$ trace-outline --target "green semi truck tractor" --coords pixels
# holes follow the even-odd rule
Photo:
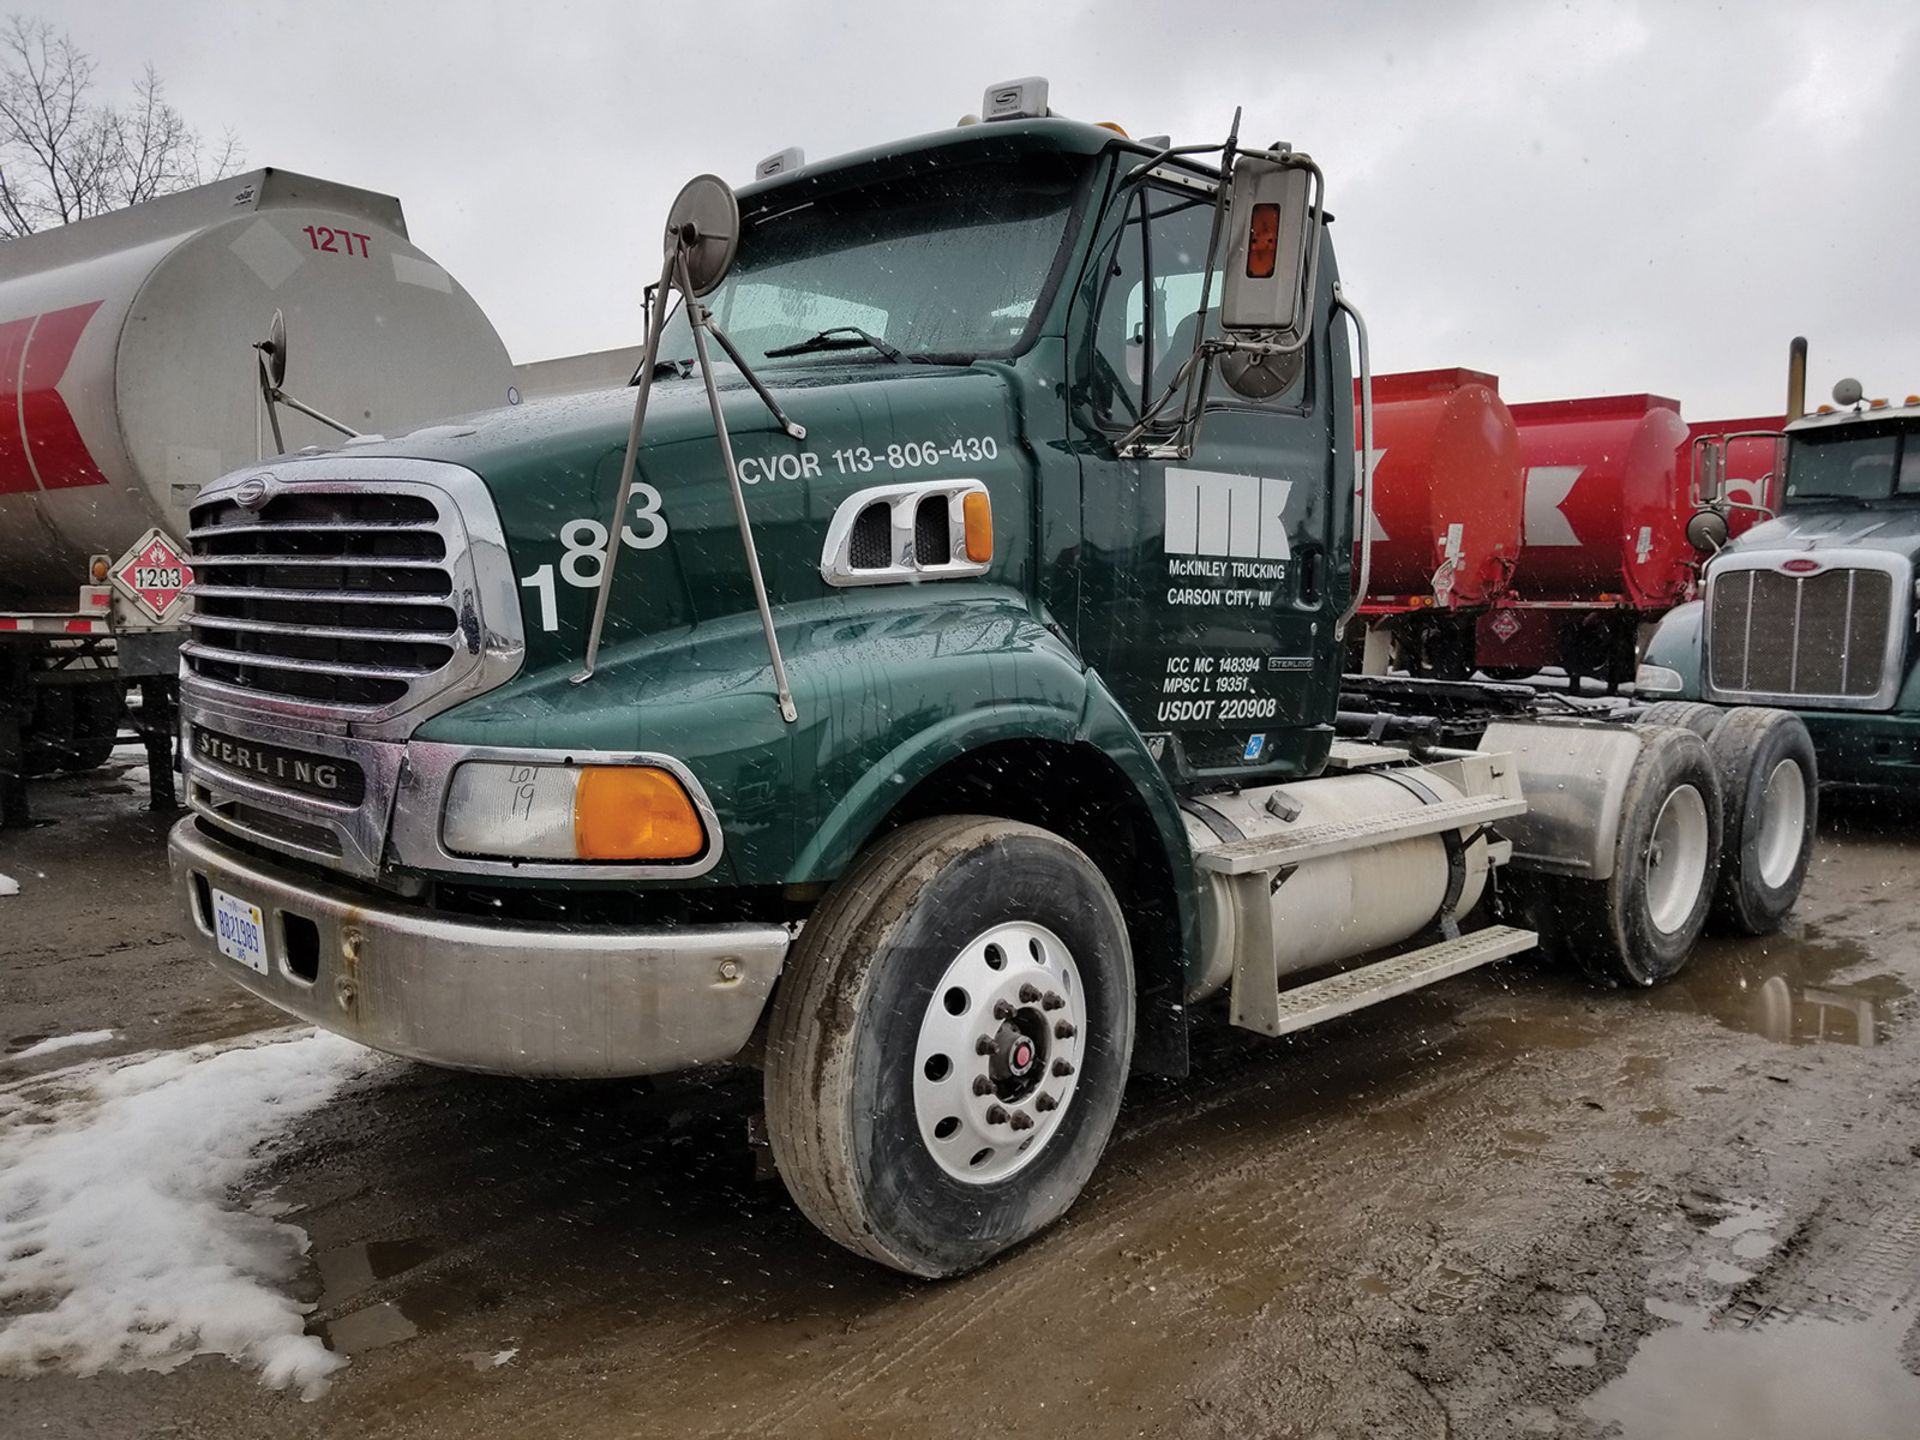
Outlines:
[[[1811,735],[1824,781],[1906,787],[1920,771],[1920,549],[1920,396],[1868,400],[1858,380],[1843,379],[1834,388],[1834,403],[1804,414],[1805,340],[1794,341],[1788,415],[1769,499],[1778,512],[1718,549],[1706,566],[1703,597],[1669,613],[1649,641],[1635,687],[1645,696],[1668,698],[1668,714],[1691,719],[1672,705],[1703,701],[1727,707],[1778,706],[1799,714]],[[1720,467],[1716,447],[1707,447],[1695,469],[1703,490],[1712,491]],[[1773,803],[1798,805],[1801,785],[1784,771]],[[1714,713],[1696,705],[1703,729],[1715,725]]]
[[[1042,80],[989,90],[982,120],[816,164],[785,151],[740,191],[702,176],[675,202],[635,382],[240,470],[207,486],[191,509],[196,602],[181,688],[190,815],[171,836],[176,889],[216,966],[283,1010],[377,1048],[441,1065],[536,1076],[629,1076],[734,1062],[761,1070],[772,1160],[801,1210],[830,1237],[873,1260],[925,1277],[963,1272],[1046,1227],[1075,1200],[1112,1132],[1130,1072],[1183,1072],[1191,1026],[1222,1022],[1277,1036],[1545,943],[1611,983],[1655,984],[1681,967],[1745,866],[1709,744],[1685,727],[1612,723],[1516,686],[1352,689],[1341,677],[1342,633],[1365,587],[1365,430],[1365,334],[1339,280],[1318,167],[1286,145],[1148,143],[1050,114]],[[1798,891],[1811,831],[1774,895],[1773,925]]]

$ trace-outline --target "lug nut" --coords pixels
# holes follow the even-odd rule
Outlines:
[[[1063,1078],[1074,1074],[1075,1067],[1068,1061],[1064,1059],[1058,1059],[1053,1062],[1051,1073],[1056,1077]]]
[[[993,1081],[987,1076],[981,1075],[975,1077],[972,1083],[972,1092],[977,1096],[984,1096],[993,1093],[994,1087]]]
[[[1021,986],[1019,993],[1019,999],[1024,1004],[1031,1005],[1041,1000],[1041,993],[1036,986],[1028,983]]]
[[[1015,1012],[1014,1007],[1007,1001],[1003,999],[995,1002],[992,1011],[994,1018],[1004,1021],[1012,1018]]]
[[[1054,1030],[1055,1037],[1063,1040],[1073,1038],[1077,1031],[1071,1021],[1061,1020],[1055,1023]]]
[[[1011,1117],[1011,1128],[1016,1131],[1023,1131],[1033,1128],[1035,1121],[1031,1115],[1023,1111],[1017,1111]]]
[[[1047,992],[1041,1002],[1043,1010],[1054,1011],[1061,1009],[1065,1003],[1063,997],[1054,992]]]
[[[993,1054],[996,1047],[993,1037],[982,1035],[976,1041],[976,1054],[986,1056]]]
[[[1057,1108],[1058,1102],[1057,1098],[1047,1093],[1041,1093],[1035,1099],[1035,1109],[1042,1112],[1049,1112]]]
[[[1007,1111],[1001,1106],[997,1104],[988,1108],[985,1116],[987,1123],[995,1125],[1006,1123],[1009,1117]]]

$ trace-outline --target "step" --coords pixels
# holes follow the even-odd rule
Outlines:
[[[1194,851],[1199,868],[1227,876],[1273,870],[1330,855],[1486,823],[1522,814],[1528,809],[1526,799],[1517,795],[1483,795],[1441,802],[1416,809],[1352,819],[1303,825],[1271,834],[1223,842]]]
[[[1236,970],[1232,1010],[1233,1024],[1272,1036],[1287,1034],[1421,988],[1534,947],[1539,939],[1534,931],[1495,925],[1377,962],[1357,967],[1309,984],[1256,996],[1243,996],[1242,971]]]
[[[1329,772],[1351,772],[1405,763],[1411,759],[1411,752],[1401,747],[1348,740],[1337,740],[1332,743],[1326,767]]]

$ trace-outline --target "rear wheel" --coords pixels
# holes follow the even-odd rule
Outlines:
[[[934,1278],[967,1270],[1040,1231],[1064,1213],[1089,1178],[1117,1117],[1134,1035],[1134,992],[1125,918],[1106,880],[1082,851],[1047,830],[994,818],[959,816],[916,822],[883,839],[836,885],[806,924],[775,997],[768,1042],[766,1089],[769,1136],[776,1165],[797,1205],[827,1236],[857,1253],[911,1274]]]
[[[1722,811],[1717,774],[1704,742],[1693,731],[1667,726],[1643,727],[1642,746],[1624,791],[1613,850],[1613,873],[1606,880],[1541,879],[1533,891],[1536,923],[1557,951],[1569,955],[1600,984],[1650,986],[1671,978],[1687,963],[1704,929],[1718,876],[1722,842]]]
[[[1812,742],[1803,722],[1789,711],[1745,706],[1729,713],[1708,742],[1722,788],[1726,847],[1714,908],[1714,921],[1732,931],[1755,935],[1774,932],[1797,899],[1810,863],[1817,822],[1817,766]]]
[[[1680,701],[1661,701],[1651,705],[1637,717],[1636,723],[1643,725],[1669,725],[1691,730],[1703,739],[1709,739],[1724,717],[1724,712],[1712,705],[1700,702]]]

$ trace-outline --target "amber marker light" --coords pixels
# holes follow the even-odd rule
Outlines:
[[[587,767],[581,771],[574,801],[574,839],[577,858],[588,860],[676,860],[696,857],[706,846],[705,832],[693,803],[680,782],[664,770],[646,766]]]
[[[1246,275],[1251,278],[1262,279],[1272,277],[1275,271],[1279,237],[1279,205],[1271,203],[1253,205],[1250,217],[1250,231]]]
[[[965,553],[971,562],[982,564],[991,562],[993,551],[993,532],[990,497],[983,491],[970,491],[964,495],[963,505]]]
[[[103,582],[108,578],[109,564],[105,557],[95,557],[91,565],[91,574],[94,581]]]

